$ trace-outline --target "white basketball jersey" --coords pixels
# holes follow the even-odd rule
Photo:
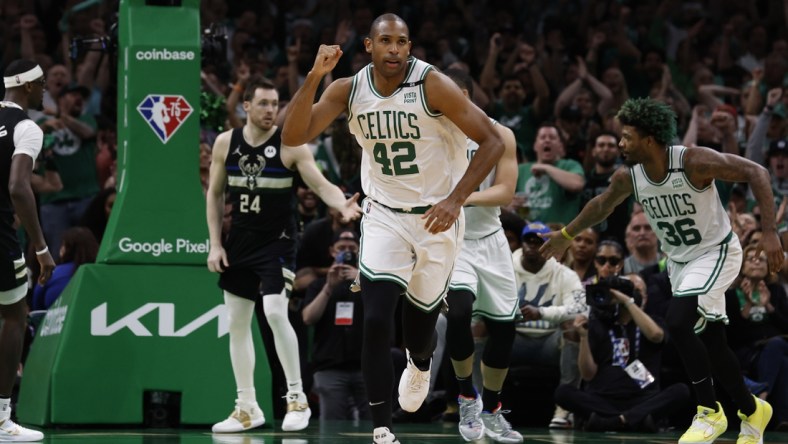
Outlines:
[[[407,74],[402,84],[389,97],[384,97],[374,88],[372,63],[361,69],[353,78],[349,101],[349,129],[363,149],[361,164],[362,187],[367,196],[389,207],[404,209],[435,204],[447,197],[459,181],[467,167],[465,136],[448,118],[428,108],[424,85],[424,80],[433,66],[412,57],[408,59]]]
[[[648,178],[642,165],[637,165],[630,168],[636,200],[641,204],[648,220],[661,242],[661,248],[671,260],[678,262],[688,262],[724,241],[731,231],[729,218],[721,203],[714,183],[701,190],[695,188],[690,182],[684,171],[684,153],[687,148],[683,146],[669,146],[668,150],[669,162],[667,177],[657,184]]]
[[[496,206],[492,207],[484,206],[468,206],[464,208],[466,224],[464,239],[479,239],[487,236],[499,230],[502,225],[499,217],[500,213],[500,207]],[[491,171],[479,186],[478,192],[489,188],[494,184],[496,169],[494,166]],[[466,138],[467,142],[467,160],[470,161],[475,154],[479,145],[470,138]],[[494,125],[499,124],[494,119],[490,119]]]

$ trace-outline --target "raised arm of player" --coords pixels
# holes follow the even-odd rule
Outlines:
[[[303,145],[316,137],[321,132],[338,116],[347,110],[349,93],[353,78],[342,78],[331,83],[321,96],[318,102],[314,103],[316,92],[324,76],[332,71],[342,54],[341,49],[336,45],[320,45],[312,70],[307,75],[304,83],[294,95],[287,106],[284,124],[282,128],[282,139],[283,145],[293,147]]]

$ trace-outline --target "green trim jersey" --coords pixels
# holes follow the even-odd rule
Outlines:
[[[499,217],[501,212],[499,206],[466,206],[464,209],[466,221],[464,239],[481,239],[501,229],[502,225]],[[496,166],[491,171],[478,187],[477,191],[482,191],[491,187],[495,180]],[[470,161],[478,149],[479,144],[467,137],[467,160]],[[493,125],[498,125],[497,121],[490,119]]]
[[[407,62],[407,73],[403,83],[390,95],[384,98],[374,86],[372,63],[361,69],[353,78],[348,102],[350,131],[363,149],[361,167],[362,188],[368,197],[388,207],[404,209],[435,204],[447,197],[453,189],[467,168],[465,135],[446,117],[428,107],[424,81],[434,67],[411,56]]]
[[[274,239],[282,237],[293,237],[295,230],[293,211],[295,204],[295,192],[294,179],[296,172],[287,168],[281,160],[281,128],[277,128],[273,135],[261,145],[253,147],[246,142],[243,136],[243,128],[237,128],[232,131],[229,150],[225,162],[227,181],[228,201],[232,203],[232,221],[231,230],[241,229],[259,233]]]
[[[703,189],[697,189],[690,182],[684,168],[684,154],[687,148],[683,146],[669,146],[668,151],[669,163],[667,175],[659,184],[648,178],[642,165],[636,165],[630,168],[635,198],[642,206],[649,222],[660,240],[662,249],[673,262],[686,263],[723,243],[732,231],[728,215],[722,205],[716,189],[713,183]]]

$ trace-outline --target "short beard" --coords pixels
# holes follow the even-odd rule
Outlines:
[[[616,162],[617,159],[613,158],[615,159],[607,160],[609,159],[601,160],[597,160],[596,163],[603,168],[610,168],[614,166],[615,166]]]

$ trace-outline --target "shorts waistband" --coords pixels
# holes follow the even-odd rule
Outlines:
[[[428,210],[433,206],[431,205],[425,206],[421,206],[409,208],[394,208],[381,203],[377,201],[373,200],[376,203],[392,211],[400,213],[409,214],[425,214],[427,210]]]

